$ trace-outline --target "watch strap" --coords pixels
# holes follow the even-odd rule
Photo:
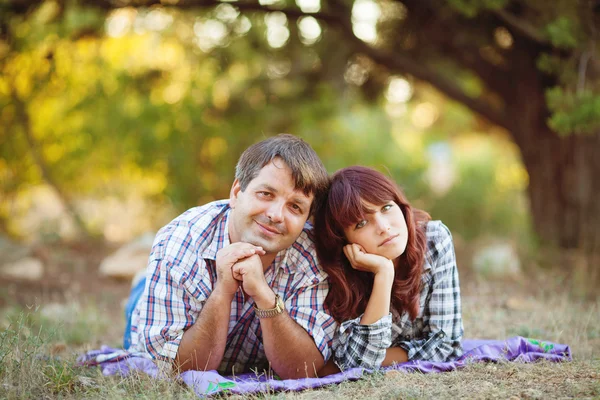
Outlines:
[[[283,313],[285,306],[283,301],[280,296],[276,293],[276,298],[275,307],[270,309],[259,309],[254,303],[254,309],[255,313],[258,318],[271,318]]]

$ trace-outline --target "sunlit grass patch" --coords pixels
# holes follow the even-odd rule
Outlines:
[[[600,359],[600,299],[589,301],[578,299],[546,282],[534,291],[524,285],[480,282],[475,285],[471,282],[463,292],[463,315],[466,338],[501,339],[513,336],[520,336],[540,340],[566,344],[570,346],[574,359]]]
[[[79,330],[78,325],[62,324],[51,325],[37,312],[28,312],[11,309],[3,320],[4,328],[0,333],[0,398],[5,399],[30,398],[79,398],[83,397],[100,398],[152,398],[156,399],[181,398],[196,398],[195,394],[187,387],[173,379],[154,379],[142,373],[133,373],[127,376],[103,376],[99,368],[80,366],[77,362],[78,351],[65,352],[61,355],[55,355],[56,342],[74,337],[78,338],[79,333],[68,332],[69,329]],[[79,340],[67,341],[67,348],[72,350],[79,347]],[[90,339],[97,338],[98,331],[90,330]]]
[[[39,305],[23,309],[17,306],[11,307],[0,312],[0,327],[5,327],[12,321],[23,320],[20,327],[22,333],[33,329],[41,332],[47,344],[54,344],[53,353],[60,352],[61,348],[87,346],[100,344],[98,339],[104,336],[115,323],[114,319],[119,318],[118,325],[120,325],[122,317],[113,315],[102,311],[95,305],[82,306],[74,301],[66,304],[54,303]],[[117,346],[121,343],[102,343]]]

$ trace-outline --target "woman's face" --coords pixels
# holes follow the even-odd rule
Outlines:
[[[344,231],[346,238],[349,243],[359,244],[367,253],[379,255],[394,261],[398,257],[403,254],[406,248],[408,237],[407,225],[402,211],[398,205],[393,201],[389,202],[381,205],[376,205],[366,202],[362,202],[368,211],[365,215],[365,219],[347,227]]]

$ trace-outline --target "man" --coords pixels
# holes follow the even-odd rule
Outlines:
[[[328,175],[317,155],[307,143],[291,135],[284,134],[264,140],[248,148],[239,159],[229,199],[190,209],[160,230],[156,236],[147,269],[145,289],[133,313],[130,338],[132,350],[148,353],[154,359],[168,361],[178,370],[217,370],[226,375],[271,368],[282,378],[314,377],[330,355],[330,346],[336,323],[322,308],[328,289],[326,275],[318,265],[307,219],[327,190]]]

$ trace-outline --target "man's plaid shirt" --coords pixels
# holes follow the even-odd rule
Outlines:
[[[132,316],[132,342],[131,351],[146,353],[154,359],[168,361],[175,359],[184,330],[193,325],[216,284],[216,254],[222,248],[230,244],[227,223],[230,209],[228,200],[222,200],[188,210],[159,231],[155,239],[146,273],[147,279],[146,288]],[[311,227],[307,224],[297,240],[291,247],[278,253],[265,275],[270,287],[284,300],[287,311],[293,320],[307,331],[326,360],[330,357],[330,348],[336,325],[334,319],[324,311],[323,304],[328,291],[327,274],[319,268],[310,231]],[[266,368],[268,364],[264,350],[260,323],[253,310],[254,301],[250,298],[245,302],[241,288],[232,301],[226,348],[219,372],[228,374]]]
[[[427,244],[420,297],[420,309],[416,319],[411,321],[407,312],[400,313],[392,307],[390,314],[370,325],[359,325],[362,315],[355,319],[346,321],[340,325],[333,342],[334,359],[337,365],[344,369],[355,367],[363,367],[372,369],[379,368],[385,357],[386,351],[389,347],[401,347],[407,351],[409,360],[447,361],[462,355],[461,341],[463,333],[459,280],[452,238],[449,229],[440,221],[430,221],[427,226]]]

